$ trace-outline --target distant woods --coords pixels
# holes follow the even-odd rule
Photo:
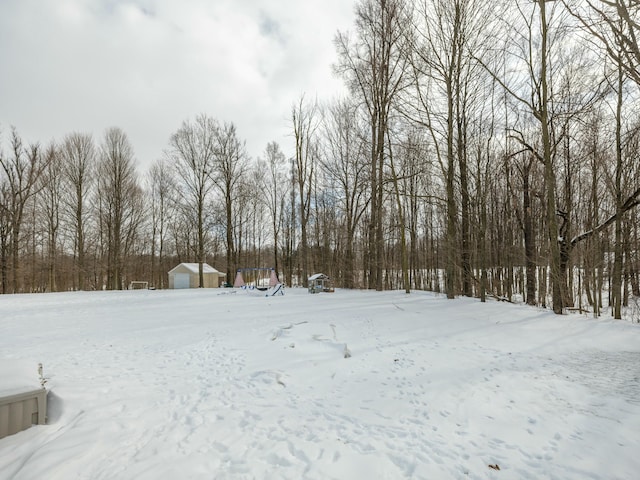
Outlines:
[[[337,287],[377,289],[425,289],[455,296],[493,297],[547,307],[560,314],[570,309],[621,316],[622,308],[640,296],[639,247],[640,153],[638,1],[599,1],[361,0],[356,3],[353,29],[335,34],[335,73],[345,81],[350,95],[321,103],[308,94],[291,100],[291,138],[285,146],[270,142],[257,157],[251,158],[235,125],[204,114],[178,121],[161,157],[143,174],[137,170],[134,150],[125,131],[113,127],[101,135],[73,132],[51,144],[26,143],[14,127],[0,131],[0,292],[5,293],[127,288],[130,281],[143,280],[158,288],[167,287],[167,271],[180,262],[207,262],[226,273],[228,282],[241,267],[275,267],[285,283],[305,285],[307,276],[320,271],[330,276]]]

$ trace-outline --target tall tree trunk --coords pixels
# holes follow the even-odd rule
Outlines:
[[[456,245],[457,241],[456,228],[457,209],[456,204],[454,186],[455,169],[454,154],[454,117],[453,88],[451,76],[447,80],[447,110],[448,114],[447,123],[447,158],[446,181],[446,213],[447,217],[446,230],[446,249],[445,286],[447,298],[451,299],[455,298],[456,288]]]
[[[556,200],[556,177],[553,162],[549,112],[548,110],[549,102],[548,71],[547,65],[548,27],[546,15],[546,0],[537,0],[540,10],[541,38],[540,92],[540,105],[537,116],[541,126],[541,137],[543,148],[544,178],[545,184],[545,206],[549,247],[549,264],[552,287],[552,305],[554,313],[561,314],[564,308],[563,301],[565,297],[563,289],[563,280],[564,276],[561,270],[561,255],[560,250]]]
[[[615,319],[622,319],[622,264],[623,256],[622,219],[623,211],[622,188],[622,164],[623,160],[622,143],[622,111],[623,91],[624,75],[621,65],[618,69],[616,117],[616,137],[615,141],[616,155],[615,183],[614,189],[616,212],[614,240],[614,255],[611,292],[613,312],[612,313]]]
[[[398,220],[400,232],[401,266],[402,282],[405,293],[410,294],[409,271],[406,236],[406,222],[404,210],[401,197],[398,179],[395,169],[392,152],[391,145],[389,145],[390,164],[396,202],[396,206],[398,210]]]
[[[535,239],[535,234],[532,216],[532,209],[530,189],[530,171],[533,161],[533,157],[525,163],[523,170],[523,227],[525,254],[526,278],[526,303],[529,305],[536,305],[536,282]]]
[[[197,224],[198,234],[197,259],[198,263],[198,288],[204,288],[204,272],[203,263],[205,263],[204,236],[204,199],[202,196],[198,203],[198,226]]]

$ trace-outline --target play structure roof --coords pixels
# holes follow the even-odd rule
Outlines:
[[[322,273],[318,273],[313,275],[308,278],[309,281],[321,279],[326,279],[330,278],[326,275]]]

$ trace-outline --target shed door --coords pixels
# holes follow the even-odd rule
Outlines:
[[[190,286],[190,275],[185,273],[176,273],[174,276],[174,288],[177,289],[189,288]]]

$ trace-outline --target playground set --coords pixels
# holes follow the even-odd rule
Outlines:
[[[243,268],[237,270],[234,282],[232,287],[248,290],[256,290],[260,292],[264,292],[265,296],[284,295],[284,286],[279,280],[274,268]]]

